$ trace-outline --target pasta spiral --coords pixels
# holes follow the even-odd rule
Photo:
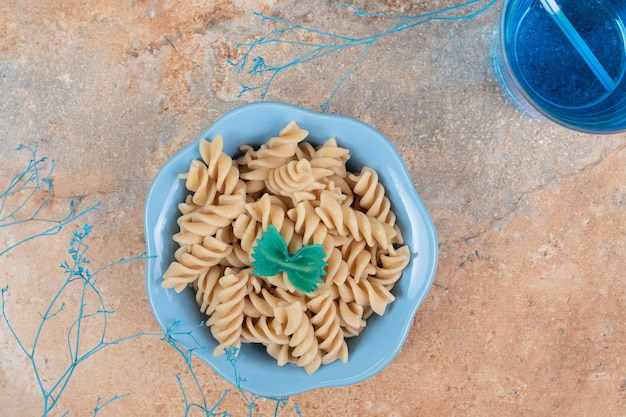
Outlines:
[[[206,322],[206,325],[210,327],[211,332],[219,344],[214,350],[214,354],[219,355],[225,353],[225,350],[231,347],[239,348],[241,343],[242,324],[244,318],[243,313],[247,291],[247,284],[249,276],[249,270],[243,270],[238,273],[228,268],[220,279],[219,278],[216,297],[218,302],[213,313]]]
[[[338,308],[334,301],[332,293],[328,288],[317,290],[320,292],[307,303],[307,308],[311,310],[312,314],[310,321],[314,328],[314,333],[319,341],[320,339],[319,348],[322,352],[322,364],[330,363],[338,359],[347,362],[348,358],[348,350],[343,331],[341,327],[340,317],[337,312]]]
[[[324,245],[325,253],[329,254],[337,242],[344,240],[340,237],[334,238],[329,232],[327,227],[323,224],[321,219],[315,210],[315,208],[310,202],[305,200],[300,202],[293,208],[287,211],[287,216],[293,222],[294,232],[301,236],[303,245],[316,244]]]
[[[242,192],[245,194],[245,184],[240,180],[238,168],[233,163],[232,158],[223,152],[223,138],[219,135],[211,141],[201,140],[199,148],[202,159],[206,164],[206,168],[209,178],[215,181],[215,186],[218,192],[224,195],[233,195]]]
[[[266,184],[268,190],[277,195],[285,196],[290,198],[296,203],[303,200],[315,200],[315,195],[312,191],[325,188],[323,184],[317,182],[311,164],[307,159],[296,161],[290,161],[279,167],[270,170]]]
[[[250,148],[246,148],[247,152],[242,158],[247,161],[246,168],[240,175],[241,178],[247,180],[262,180],[266,179],[270,169],[278,167],[293,159],[298,148],[298,144],[308,135],[308,132],[298,127],[296,123],[290,122],[285,128],[280,131],[279,136],[270,139],[255,152]]]
[[[322,356],[313,326],[307,315],[298,301],[293,303],[278,307],[275,310],[276,319],[285,326],[284,333],[289,336],[290,356],[294,358],[296,365],[304,367],[309,374],[318,369],[322,361]]]
[[[213,313],[214,310],[217,303],[215,297],[217,284],[219,279],[223,273],[223,268],[216,266],[209,269],[200,275],[198,279],[194,282],[193,286],[196,291],[196,301],[200,307],[200,311],[208,315]]]
[[[349,158],[349,151],[346,149],[338,146],[336,139],[332,138],[325,142],[323,146],[319,147],[314,153],[311,158],[311,166],[315,169],[324,170],[327,176],[334,175],[340,177],[345,177],[347,172],[345,164]]]
[[[353,241],[342,247],[342,256],[349,268],[350,274],[357,282],[364,278],[374,275],[377,271],[375,266],[372,263],[372,254],[366,250],[366,241]]]
[[[381,283],[373,280],[357,280],[352,277],[348,277],[344,285],[338,287],[340,299],[348,303],[355,302],[364,307],[370,307],[373,311],[379,315],[383,315],[387,305],[395,299],[394,295]]]
[[[186,286],[194,281],[211,267],[216,265],[225,257],[229,254],[232,249],[229,245],[210,237],[205,237],[201,245],[197,244],[192,244],[190,252],[182,251],[176,254],[177,261],[171,264],[163,275],[164,280],[162,284],[164,288],[173,288],[178,292],[182,291]]]
[[[359,175],[352,174],[348,176],[353,183],[352,187],[355,194],[359,196],[358,205],[366,210],[366,214],[392,226],[395,224],[395,215],[391,209],[391,201],[386,197],[384,187],[378,180],[378,175],[376,171],[369,167],[364,167]]]
[[[258,318],[246,317],[242,332],[242,340],[249,343],[260,343],[266,346],[274,343],[275,344],[285,345],[289,343],[289,337],[284,332],[283,326],[279,321],[272,317],[265,316],[261,316]]]
[[[341,203],[327,192],[322,192],[320,199],[320,206],[314,209],[328,228],[336,230],[340,234],[345,235],[347,234],[357,240],[361,240],[365,239],[369,246],[380,245],[383,249],[387,250],[393,238],[398,232],[390,225],[382,222],[375,218],[368,216],[364,213]]]

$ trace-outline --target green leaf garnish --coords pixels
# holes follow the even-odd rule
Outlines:
[[[293,286],[300,291],[307,293],[314,291],[318,288],[317,284],[323,282],[322,277],[326,275],[325,268],[327,264],[323,250],[323,245],[315,244],[304,246],[293,255],[289,253],[285,240],[273,225],[269,225],[267,232],[262,232],[261,237],[257,239],[252,253],[254,270],[254,274],[258,276],[272,276],[277,275],[281,272],[285,272]]]

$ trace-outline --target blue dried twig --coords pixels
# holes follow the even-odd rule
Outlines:
[[[192,360],[196,351],[208,349],[194,339],[193,332],[207,330],[203,322],[188,330],[181,330],[182,322],[176,321],[168,328],[162,339],[176,350],[184,360],[193,381],[194,389],[200,394],[201,403],[190,402],[187,392],[189,388],[185,388],[179,375],[175,375],[185,403],[185,417],[194,409],[203,412],[206,417],[232,417],[233,414],[226,411],[217,411],[226,397],[231,391],[226,389],[214,405],[209,406],[201,385],[194,371]],[[237,368],[237,348],[230,348],[225,351],[227,359],[232,366],[235,374],[235,385],[237,392],[244,401],[248,409],[248,417],[263,417],[256,407],[260,401],[267,401],[274,404],[273,416],[277,417],[279,412],[284,410],[290,397],[275,397],[263,396],[251,393],[242,388],[241,383],[246,379],[239,374]],[[182,335],[190,337],[197,343],[196,347],[190,348],[182,348],[176,341],[176,336]],[[302,417],[298,405],[294,402],[294,410],[297,416]]]
[[[121,259],[100,269],[95,274],[90,272],[88,267],[89,261],[85,256],[89,247],[84,240],[91,230],[90,225],[85,225],[81,231],[74,232],[69,247],[70,261],[63,261],[60,266],[67,277],[42,314],[32,342],[28,345],[19,336],[10,321],[6,313],[8,285],[2,288],[0,301],[3,320],[21,351],[28,360],[35,379],[42,395],[42,416],[46,416],[54,410],[67,387],[77,367],[87,359],[109,346],[143,335],[140,333],[112,340],[106,340],[108,316],[115,312],[105,308],[104,301],[96,285],[96,275],[107,268],[127,262],[145,259],[145,254],[129,259]],[[69,307],[62,299],[64,294],[76,286],[80,292],[80,301],[76,318],[68,328],[66,336],[69,361],[66,369],[56,378],[44,377],[38,365],[40,339],[47,323]],[[100,339],[91,346],[86,346],[82,339],[83,332],[82,327],[88,323],[93,323],[95,318],[100,320]],[[94,412],[95,414],[106,405],[128,394],[115,396],[101,405],[99,397]],[[97,307],[92,311],[88,311],[86,302],[87,296],[95,296]]]
[[[24,171],[14,176],[8,183],[4,191],[0,192],[0,229],[14,227],[27,223],[38,223],[43,225],[43,229],[39,232],[29,236],[5,248],[0,248],[0,257],[12,249],[26,242],[39,237],[55,235],[65,226],[71,223],[88,212],[97,209],[99,202],[94,205],[83,210],[76,211],[80,201],[71,200],[66,216],[58,219],[43,218],[40,213],[50,201],[53,191],[53,182],[51,177],[54,171],[54,160],[50,160],[46,157],[37,157],[38,144],[33,146],[19,145],[16,151],[26,150],[30,155],[30,159]],[[35,203],[35,207],[28,206],[38,192],[45,194],[40,204]],[[26,210],[31,210],[31,214],[26,214]]]
[[[289,397],[273,397],[263,396],[245,391],[241,386],[241,382],[245,380],[245,378],[238,374],[236,363],[238,359],[237,350],[236,348],[226,349],[227,358],[233,367],[233,371],[235,374],[236,386],[241,396],[247,404],[249,411],[248,417],[262,417],[260,413],[256,410],[256,406],[259,400],[267,400],[274,403],[275,406],[273,416],[277,417],[279,412],[285,408],[289,400]],[[296,402],[294,408],[297,416],[302,417],[302,415]]]
[[[167,330],[163,335],[162,340],[171,346],[184,360],[193,381],[195,388],[199,394],[201,399],[201,403],[191,402],[188,397],[187,391],[179,374],[175,375],[182,395],[185,406],[185,411],[184,416],[187,417],[194,408],[204,413],[206,417],[216,417],[220,416],[224,417],[231,416],[229,413],[216,411],[221,405],[229,390],[225,390],[215,404],[209,406],[206,396],[199,380],[194,370],[192,362],[194,351],[198,349],[206,349],[206,347],[197,343],[197,347],[187,349],[183,348],[175,342],[175,337],[181,335],[189,336],[196,341],[192,333],[199,328],[205,328],[204,323],[200,323],[195,328],[188,330],[174,330],[182,326],[181,321],[175,321]]]
[[[94,407],[94,411],[93,416],[95,417],[100,410],[101,410],[107,405],[117,400],[125,397],[129,395],[130,394],[125,394],[121,395],[117,395],[106,401],[102,403],[100,403],[101,398],[99,395],[96,402],[96,406]]]
[[[384,38],[408,30],[425,23],[435,21],[470,21],[491,7],[498,0],[471,0],[460,4],[435,11],[416,15],[398,15],[367,12],[347,3],[333,3],[332,6],[348,8],[354,16],[389,19],[394,24],[373,35],[358,37],[342,35],[309,27],[284,19],[255,12],[254,14],[266,21],[278,23],[283,27],[271,31],[257,40],[249,43],[240,43],[236,46],[245,50],[240,60],[229,62],[237,69],[237,73],[245,73],[263,78],[257,85],[243,84],[238,96],[251,91],[260,91],[260,99],[264,99],[272,83],[280,73],[292,67],[309,63],[314,60],[350,49],[360,50],[359,54],[349,66],[331,92],[329,97],[321,106],[322,111],[325,111],[339,89],[374,44]],[[260,55],[255,55],[260,47],[279,44],[305,50],[290,61],[279,65],[271,65]],[[306,33],[318,35],[322,40],[318,42],[307,42],[298,40],[298,35]],[[442,50],[456,34],[442,47]]]

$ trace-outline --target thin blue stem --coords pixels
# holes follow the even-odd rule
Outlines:
[[[104,407],[113,402],[131,395],[128,393],[120,395],[116,395],[108,400],[101,404],[100,403],[101,398],[102,397],[98,396],[96,404],[93,415],[95,417],[99,411],[101,411]]]
[[[357,48],[362,48],[358,58],[343,75],[333,89],[327,101],[321,105],[322,111],[326,111],[330,103],[355,67],[375,43],[386,37],[406,31],[428,22],[439,21],[457,21],[464,20],[468,22],[491,7],[498,0],[491,0],[478,9],[467,13],[451,15],[453,11],[466,9],[483,2],[483,0],[471,0],[457,5],[426,13],[415,15],[399,15],[372,13],[366,12],[352,5],[345,3],[333,3],[332,6],[349,8],[353,15],[372,18],[400,20],[400,22],[374,35],[359,37],[348,36],[321,30],[298,24],[282,18],[267,15],[258,12],[254,14],[264,20],[285,25],[283,29],[275,29],[259,39],[250,43],[239,43],[237,47],[246,49],[242,57],[237,61],[229,63],[237,68],[237,73],[241,73],[247,67],[250,60],[250,55],[258,48],[275,44],[287,45],[299,48],[306,48],[310,50],[300,54],[288,62],[278,66],[267,65],[261,56],[254,58],[252,68],[248,70],[248,74],[262,76],[267,74],[267,78],[264,82],[254,86],[243,84],[239,96],[252,91],[260,90],[260,98],[264,99],[270,87],[278,74],[294,66],[307,64],[316,59],[348,49]],[[306,42],[286,38],[287,34],[293,32],[303,32],[320,36],[329,42]],[[455,32],[438,53],[435,59],[438,59],[441,52],[457,34],[460,29]]]

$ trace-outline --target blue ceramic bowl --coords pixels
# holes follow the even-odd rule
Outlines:
[[[397,297],[382,316],[371,315],[366,327],[358,337],[348,339],[349,359],[347,363],[338,361],[323,366],[311,376],[295,365],[278,366],[261,345],[243,344],[234,366],[225,355],[215,357],[212,352],[217,345],[208,328],[198,325],[207,319],[199,310],[194,297],[194,291],[189,288],[180,293],[161,287],[162,275],[172,261],[177,245],[171,238],[177,231],[178,203],[184,200],[187,193],[183,180],[178,178],[179,173],[187,172],[191,160],[199,158],[198,145],[200,138],[187,146],[166,163],[154,180],[148,193],[145,208],[145,233],[147,245],[147,294],[153,312],[160,326],[172,336],[177,344],[186,349],[195,349],[194,354],[207,363],[222,377],[233,384],[237,384],[235,369],[241,380],[239,384],[242,389],[262,396],[275,397],[289,396],[318,388],[341,386],[360,382],[382,371],[399,352],[407,337],[417,310],[430,289],[436,271],[438,243],[435,228],[427,210],[417,194],[402,158],[390,142],[371,126],[347,117],[317,113],[282,103],[260,102],[241,106],[223,115],[205,131],[201,138],[213,139],[219,133],[224,139],[224,151],[232,156],[238,154],[238,147],[243,144],[258,146],[274,136],[292,120],[310,133],[306,140],[319,145],[331,137],[336,138],[339,145],[349,149],[352,154],[347,167],[354,172],[366,164],[378,171],[380,180],[385,187],[404,237],[411,250],[412,259],[392,292]]]

